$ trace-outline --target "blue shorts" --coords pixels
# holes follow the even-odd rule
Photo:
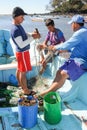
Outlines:
[[[69,75],[69,79],[73,81],[77,80],[83,73],[87,72],[87,70],[82,69],[80,65],[73,60],[71,59],[67,61],[58,69],[62,70],[67,71],[65,72]]]

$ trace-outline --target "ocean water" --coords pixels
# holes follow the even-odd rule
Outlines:
[[[41,34],[41,41],[43,41],[44,40],[46,36],[48,31],[43,20],[43,22],[36,22],[32,21],[30,16],[25,16],[25,19],[23,23],[22,24],[22,25],[26,31],[27,32],[32,32],[36,29],[34,28],[38,28],[38,29]],[[61,29],[64,34],[64,35],[66,39],[66,40],[70,38],[72,36],[73,32],[71,28],[71,25],[68,24],[68,21],[70,21],[70,17],[66,16],[67,17],[63,16],[58,16],[59,19],[54,19],[55,24],[56,28],[57,28]],[[9,29],[10,31],[12,24],[12,17],[8,15],[1,15],[0,18],[0,29]],[[45,16],[45,18],[48,18],[48,16]]]
[[[38,29],[41,34],[41,40],[42,42],[45,38],[48,30],[47,29],[44,22],[34,22],[32,21],[30,16],[25,16],[25,19],[22,25],[25,29],[27,31],[25,32],[30,32],[34,31],[35,28],[39,28]],[[58,19],[54,19],[55,24],[56,28],[58,28],[62,30],[66,39],[70,39],[68,38],[71,37],[72,33],[73,33],[71,28],[70,25],[67,24],[67,23],[70,19],[71,18],[61,16],[57,16],[60,18]],[[0,29],[9,29],[10,30],[11,29],[12,21],[12,17],[7,15],[1,15],[0,18]],[[46,19],[46,16],[45,17]]]

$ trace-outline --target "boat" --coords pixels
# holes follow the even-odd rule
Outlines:
[[[59,19],[59,16],[46,16],[40,17],[42,16],[35,16],[37,17],[33,16],[35,17],[32,16],[30,19],[34,22],[44,22],[48,19]]]
[[[33,17],[30,19],[34,22],[44,22],[44,18],[37,17]]]
[[[44,111],[39,111],[38,116],[38,121],[37,125],[29,130],[87,130],[87,80],[87,71],[86,73],[82,75],[79,79],[73,82],[74,81],[67,80],[62,88],[57,91],[60,94],[62,103],[61,102],[62,114],[62,119],[59,123],[55,125],[51,125],[47,123],[44,119]],[[0,56],[0,57],[3,60],[0,59],[0,61],[2,61],[0,66],[0,82],[7,82],[9,81],[9,77],[11,74],[15,75],[15,72],[17,65],[16,61],[12,62],[15,58],[14,54],[13,54],[9,39],[10,39],[10,35],[8,30],[0,30],[0,40],[4,41],[8,43],[8,46],[6,47],[10,48],[8,52],[10,57],[9,58],[4,56],[5,55]],[[0,107],[0,130],[26,130],[19,125],[18,116],[18,108],[17,106],[15,107],[6,107],[4,108]],[[40,78],[42,82],[41,83],[43,84],[42,78],[45,77],[46,81],[47,79],[46,85],[47,83],[50,87],[51,82],[52,84],[53,78],[54,77],[51,73],[50,63],[49,63],[44,73]],[[38,67],[37,60],[35,60],[35,64],[33,61],[32,64],[33,67],[31,72],[27,74],[27,78],[38,76]],[[59,66],[64,63],[65,59],[60,56],[59,58],[58,56],[58,66]],[[33,41],[32,42],[32,48],[30,51],[34,50],[35,52],[35,46],[38,42],[39,41],[35,40]],[[32,56],[36,57],[36,53]],[[46,87],[45,89],[47,89]]]

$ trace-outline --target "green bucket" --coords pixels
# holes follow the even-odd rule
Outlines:
[[[61,99],[58,93],[54,92],[52,92],[48,93],[46,96],[45,94],[44,101],[44,117],[45,121],[49,123],[50,124],[56,124],[60,122],[61,120],[62,115],[61,114]]]

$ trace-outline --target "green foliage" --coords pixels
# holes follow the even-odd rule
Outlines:
[[[0,102],[0,107],[3,107],[12,106],[9,102],[13,95],[12,93],[14,92],[12,90],[8,90],[5,88],[0,88],[0,98],[3,99],[1,98],[6,98],[6,101],[4,102]]]
[[[51,0],[50,3],[52,7],[54,12],[57,11],[55,12],[68,13],[82,13],[80,12],[85,13],[87,13],[87,0]]]
[[[17,92],[17,87],[9,86],[9,83],[3,83],[5,82],[1,83],[0,81],[0,107],[11,107],[9,106],[13,107],[11,106],[17,106],[17,104],[14,104],[10,103],[10,101],[14,96],[15,98],[15,92]]]

